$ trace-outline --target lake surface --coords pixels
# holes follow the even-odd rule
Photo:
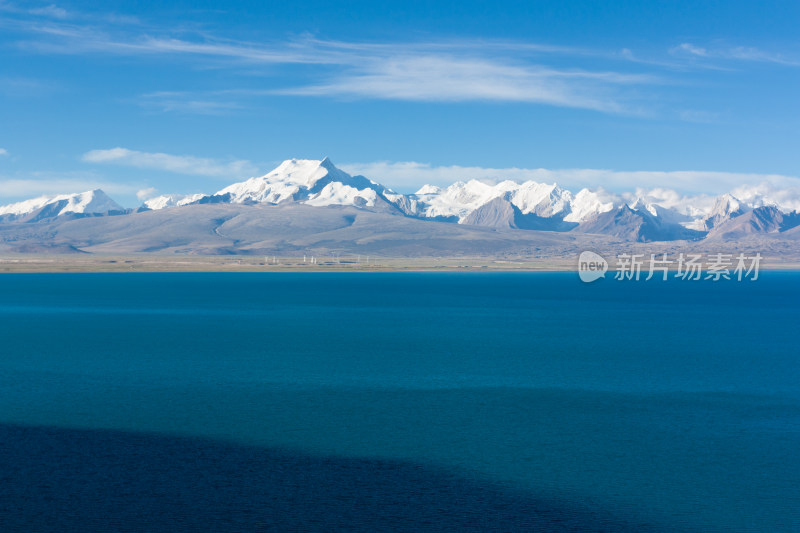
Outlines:
[[[25,274],[0,276],[0,529],[230,530],[297,527],[305,529],[481,529],[577,531],[800,531],[800,272],[763,272],[757,282],[613,281],[582,284],[575,273],[501,273]]]

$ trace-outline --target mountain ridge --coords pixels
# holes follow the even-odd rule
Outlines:
[[[255,204],[280,205],[295,203],[316,207],[347,206],[370,211],[419,219],[493,228],[604,234],[631,241],[722,239],[753,233],[768,233],[778,227],[784,227],[791,218],[790,211],[771,203],[760,195],[751,196],[749,203],[729,193],[717,197],[711,207],[696,205],[686,199],[660,201],[638,191],[635,197],[609,193],[601,188],[593,190],[585,188],[574,194],[555,183],[501,181],[493,183],[478,180],[458,181],[446,187],[426,185],[413,194],[400,194],[364,176],[353,176],[335,166],[328,157],[321,160],[288,159],[267,174],[231,184],[212,194],[167,194],[146,199],[139,210],[161,210],[208,204]],[[95,216],[130,213],[98,189],[84,193],[41,197],[0,207],[0,222],[36,222],[55,217],[72,216]],[[734,230],[729,222],[761,208],[758,220]],[[727,226],[726,232],[715,230]]]

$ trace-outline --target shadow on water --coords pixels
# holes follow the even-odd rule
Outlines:
[[[648,525],[583,510],[569,502],[547,501],[482,480],[476,480],[433,467],[408,462],[309,455],[273,449],[238,445],[200,439],[109,431],[0,425],[0,531],[163,531],[344,530],[379,531],[383,530],[622,531],[653,531]]]

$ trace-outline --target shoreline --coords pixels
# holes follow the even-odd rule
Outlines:
[[[328,259],[313,264],[294,257],[212,256],[89,256],[29,255],[0,256],[0,273],[53,273],[194,272],[198,273],[227,272],[453,272],[577,272],[577,258],[534,258],[514,260],[508,259],[473,258],[370,258],[368,262],[353,258]],[[765,258],[760,270],[800,270],[800,262],[791,260],[781,261],[774,258]],[[643,265],[642,273],[647,273],[647,266]]]

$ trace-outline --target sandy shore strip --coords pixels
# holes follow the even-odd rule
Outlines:
[[[483,258],[393,258],[358,256],[317,257],[313,263],[310,257],[303,257],[255,256],[168,256],[146,255],[118,256],[25,254],[0,256],[0,273],[133,272],[368,272],[393,271],[577,271],[577,257],[549,258],[533,258],[516,260]],[[800,263],[796,260],[782,260],[778,258],[764,258],[761,269],[800,269]]]

